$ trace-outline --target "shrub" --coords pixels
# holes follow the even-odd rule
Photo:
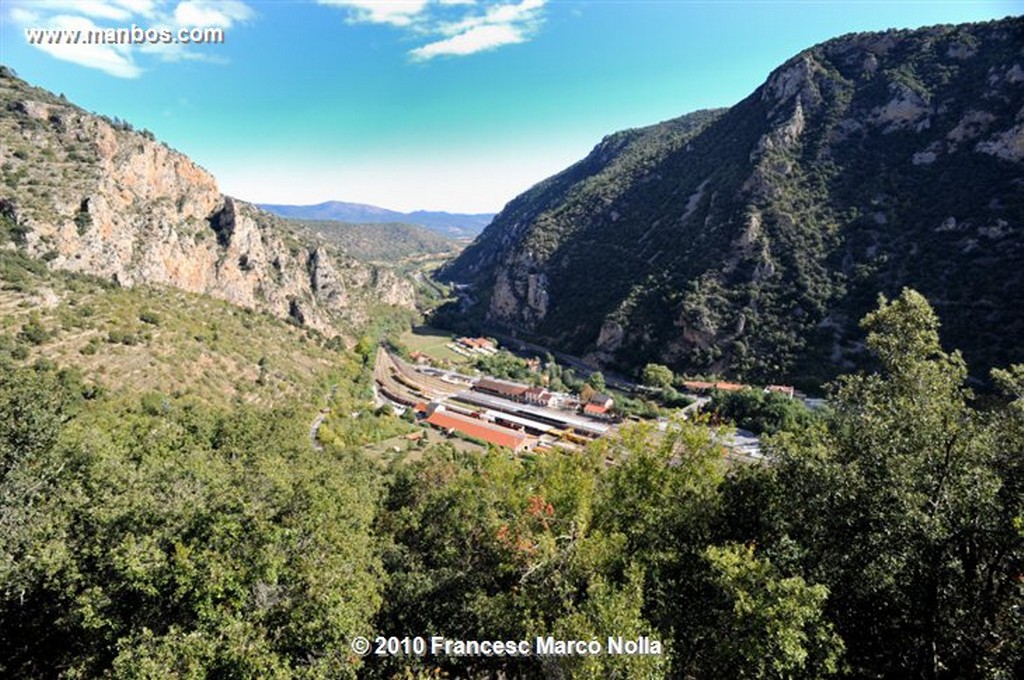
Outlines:
[[[20,338],[34,345],[41,345],[50,337],[50,333],[37,317],[33,317],[27,322],[23,326],[19,335]]]
[[[145,323],[156,326],[160,325],[161,320],[158,314],[150,310],[143,310],[139,315],[139,320]]]

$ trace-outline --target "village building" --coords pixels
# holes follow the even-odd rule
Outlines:
[[[607,394],[595,392],[584,406],[583,409],[584,414],[599,417],[606,417],[614,404],[613,398]]]
[[[475,338],[465,337],[458,337],[455,342],[459,345],[471,351],[480,351],[484,353],[491,353],[498,350],[494,342],[486,338],[480,337]]]
[[[481,378],[472,387],[473,390],[487,394],[517,401],[524,401],[524,395],[527,391],[528,387],[524,385],[496,380],[491,378]]]
[[[522,399],[527,403],[543,406],[550,406],[555,396],[547,390],[541,387],[530,387],[522,394]]]
[[[715,390],[730,392],[740,391],[744,389],[748,389],[748,386],[739,383],[721,382],[687,381],[682,384],[689,391],[697,393],[706,393]]]
[[[765,387],[765,392],[769,393],[773,392],[783,394],[792,399],[795,395],[795,389],[793,386],[779,385],[769,385]]]
[[[528,447],[529,438],[524,433],[482,421],[478,419],[445,410],[443,406],[432,404],[425,422],[443,431],[455,431],[476,439],[498,446],[505,447],[517,452],[524,450]]]

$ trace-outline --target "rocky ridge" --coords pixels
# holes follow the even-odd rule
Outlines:
[[[3,247],[20,248],[55,268],[109,278],[122,285],[161,284],[222,299],[243,307],[268,312],[335,335],[367,321],[374,304],[413,307],[413,286],[389,270],[366,265],[251,205],[221,194],[212,175],[185,156],[156,141],[150,132],[133,130],[125,123],[93,115],[39,88],[32,88],[5,69],[0,74],[0,138],[2,142],[0,212],[14,238]]]
[[[478,239],[441,273],[444,279],[471,285],[475,319],[588,357],[594,363],[628,370],[655,360],[684,371],[818,382],[861,361],[858,319],[875,304],[877,293],[896,294],[907,284],[924,292],[946,322],[946,337],[981,368],[1024,360],[1024,314],[1016,300],[1024,298],[1024,19],[1014,18],[996,22],[844,36],[804,51],[773,71],[761,87],[727,111],[703,112],[605,138],[587,158],[512,200]]]

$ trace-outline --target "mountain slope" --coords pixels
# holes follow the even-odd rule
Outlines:
[[[946,337],[980,367],[1023,360],[1024,300],[1024,52],[1024,20],[1017,18],[984,24],[845,36],[804,51],[773,72],[763,86],[728,111],[701,112],[647,128],[618,133],[603,140],[587,158],[510,202],[483,234],[440,274],[447,280],[471,284],[471,314],[483,322],[537,338],[600,363],[628,369],[656,359],[681,370],[816,382],[861,357],[855,324],[874,303],[878,292],[895,293],[906,284],[925,292],[946,323]]]
[[[259,207],[282,217],[305,220],[328,220],[355,223],[403,223],[421,226],[449,238],[471,238],[477,236],[495,216],[489,213],[467,214],[420,210],[404,213],[370,205],[337,201],[330,201],[313,205],[296,205],[260,204]]]
[[[299,228],[310,232],[337,246],[353,257],[366,262],[396,262],[407,258],[428,255],[451,256],[459,250],[461,244],[419,225],[399,223],[380,223],[358,224],[329,220],[295,220],[289,221]]]
[[[186,397],[221,407],[238,401],[261,407],[297,406],[313,411],[334,384],[350,382],[355,371],[352,357],[316,332],[206,296],[147,285],[125,288],[91,277],[46,269],[42,262],[0,249],[0,365],[9,359],[31,363],[46,359],[61,367],[72,367],[92,383],[101,383],[111,392],[137,396],[155,392],[168,397]]]
[[[155,141],[151,133],[135,131],[127,124],[94,116],[41,89],[32,87],[0,68],[0,140],[4,149],[0,190],[0,247],[14,247],[47,262],[51,268],[96,275],[126,286],[156,283],[210,296],[300,322],[332,335],[368,321],[376,304],[412,307],[413,288],[390,271],[357,263],[322,240],[313,239],[268,213],[219,193],[214,177],[183,155]]]

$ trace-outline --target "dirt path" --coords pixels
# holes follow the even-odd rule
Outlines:
[[[329,413],[329,407],[321,410],[311,424],[309,435],[311,444],[316,451],[323,451],[323,446],[318,439],[318,433],[321,426]],[[338,385],[333,385],[330,389],[326,396],[326,403],[330,405],[338,389]]]

